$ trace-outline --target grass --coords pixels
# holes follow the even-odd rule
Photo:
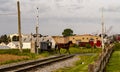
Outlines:
[[[30,53],[30,50],[28,49],[23,49],[23,53],[22,53],[17,49],[2,49],[1,51],[0,49],[0,54],[8,54],[20,56],[28,56],[30,58],[36,58],[37,56],[37,54]]]
[[[28,49],[23,49],[23,53],[22,53],[17,49],[9,49],[5,50],[7,49],[3,50],[4,49],[0,50],[0,55],[8,54],[11,55],[23,56],[27,56],[27,58],[18,59],[14,60],[10,60],[0,63],[2,64],[6,64],[10,63],[17,62],[25,60],[38,59],[36,58],[47,57],[53,55],[55,55],[55,52],[54,51],[50,52],[44,51],[42,53],[36,54],[30,53],[30,50]],[[101,49],[87,48],[80,48],[76,47],[75,49],[75,47],[71,47],[70,50],[71,54],[78,53],[97,53],[101,51]],[[61,49],[61,54],[65,54],[66,50],[65,49]],[[7,58],[6,57],[6,59],[7,59]]]
[[[112,55],[108,64],[107,63],[106,71],[109,72],[120,72],[120,51],[115,51]]]
[[[114,52],[113,52],[111,57],[106,67],[106,72],[120,72],[120,44],[118,43],[116,43],[114,47]]]
[[[70,52],[71,54],[80,53],[97,53],[101,52],[101,49],[95,48],[78,48],[72,47],[70,48]],[[65,49],[61,49],[61,53],[63,54],[67,51]]]
[[[88,66],[91,62],[92,64],[95,58],[96,60],[97,56],[98,55],[94,55],[92,56],[79,56],[80,60],[78,60],[75,64],[75,66],[71,67],[70,67],[59,69],[53,72],[88,72]]]
[[[22,53],[17,49],[4,49],[6,50],[2,49],[0,51],[0,55],[6,56],[7,55],[5,54],[10,55],[7,59],[6,57],[6,61],[5,59],[4,57],[5,62],[4,60],[4,62],[2,61],[0,63],[0,65],[12,63],[22,61],[31,60],[45,57],[52,55],[47,52],[40,53],[38,56],[38,54],[30,53],[30,50],[28,49],[23,49],[23,53]],[[21,58],[17,59],[16,56],[17,56],[21,57]],[[26,56],[26,58],[22,58],[23,57],[21,56]],[[0,59],[1,61],[2,59]],[[13,58],[13,56],[14,56],[14,57]]]
[[[95,59],[97,59],[98,55],[101,51],[101,49],[94,48],[96,49],[92,48],[76,48],[72,47],[71,46],[70,51],[72,54],[77,53],[95,53],[95,55],[89,56],[79,56],[80,60],[77,61],[73,67],[68,67],[59,69],[53,72],[88,72],[88,65],[94,62]],[[66,51],[61,51],[64,52]],[[83,65],[83,63],[84,63],[84,64]]]

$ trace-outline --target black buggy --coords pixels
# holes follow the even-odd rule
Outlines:
[[[40,42],[40,48],[41,52],[44,51],[49,51],[49,53],[52,49],[52,42],[47,41],[45,42]]]

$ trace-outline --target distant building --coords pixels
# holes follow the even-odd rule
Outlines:
[[[19,42],[10,42],[10,44],[9,42],[7,46],[13,49],[18,49],[19,47]]]
[[[90,44],[91,46],[95,46],[94,45],[98,47],[101,47],[101,38],[98,36],[96,36],[88,34],[83,34],[85,35],[79,35],[71,36],[69,37],[69,41],[71,41],[75,44],[77,44],[81,46],[85,46],[86,44]]]
[[[1,44],[0,42],[0,46],[6,46],[6,45],[3,41]]]
[[[10,42],[10,44],[9,42],[7,46],[11,48],[12,49],[19,49],[19,42]],[[22,49],[30,49],[31,47],[31,42],[24,42],[22,43],[23,45]]]
[[[29,34],[22,34],[22,42],[27,42],[31,41],[31,35]],[[12,43],[13,39],[14,36],[18,37],[20,35],[16,34],[10,34],[9,36]]]
[[[23,46],[22,49],[31,49],[31,42],[23,42]]]
[[[52,36],[56,43],[68,43],[69,41],[69,37],[57,36]]]
[[[3,42],[1,43],[0,44],[0,49],[10,49],[10,47],[9,47]]]
[[[10,47],[6,46],[4,46],[0,45],[0,49],[10,49]]]
[[[115,37],[116,41],[120,41],[120,34],[116,34]]]

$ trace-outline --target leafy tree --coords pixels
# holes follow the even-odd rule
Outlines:
[[[9,41],[9,40],[6,34],[4,36],[3,34],[0,38],[0,43],[3,42],[7,44]]]
[[[64,29],[64,31],[62,33],[63,36],[73,36],[73,30],[68,28],[66,29]]]

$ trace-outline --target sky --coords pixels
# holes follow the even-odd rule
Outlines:
[[[120,0],[18,0],[20,1],[21,19],[21,25],[22,33],[24,34],[28,34],[35,33],[35,27],[38,21],[37,19],[37,15],[39,15],[39,33],[43,35],[62,35],[63,30],[67,28],[69,28],[73,30],[74,34],[79,34],[77,35],[84,34],[92,34],[101,33],[101,25],[102,7],[103,9],[103,20],[105,25],[105,29],[108,34],[113,34],[120,33]],[[18,33],[17,13],[17,0],[0,0],[0,35],[7,34]],[[37,13],[37,6],[39,9],[39,13]]]

